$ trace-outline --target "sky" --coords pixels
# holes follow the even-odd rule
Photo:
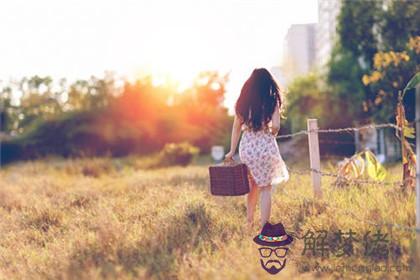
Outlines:
[[[133,78],[149,73],[157,77],[167,77],[179,83],[180,87],[186,87],[198,72],[204,70],[216,70],[222,73],[230,73],[230,80],[227,86],[225,104],[231,111],[243,84],[254,68],[261,67],[269,68],[281,64],[284,38],[291,24],[304,23],[313,23],[318,21],[317,0],[210,0],[206,1],[146,0],[41,0],[34,1],[20,0],[0,0],[0,81],[32,75],[48,75],[58,79],[64,77],[70,80],[88,78],[92,75],[101,76],[107,71]]]

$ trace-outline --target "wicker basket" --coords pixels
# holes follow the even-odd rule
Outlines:
[[[232,160],[225,160],[223,164],[211,166],[209,167],[210,183],[210,191],[212,195],[219,196],[238,196],[246,194],[250,192],[248,177],[248,168],[244,163],[236,162]]]

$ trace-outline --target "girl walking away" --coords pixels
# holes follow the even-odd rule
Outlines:
[[[264,68],[256,68],[244,84],[235,106],[235,115],[232,130],[230,152],[225,155],[226,159],[231,160],[235,152],[242,132],[242,137],[239,144],[239,156],[241,161],[247,165],[250,185],[250,191],[247,195],[247,219],[249,228],[252,228],[254,224],[254,215],[258,198],[260,195],[261,223],[261,227],[270,220],[272,187],[289,179],[289,174],[286,166],[280,154],[276,140],[276,136],[280,128],[280,108],[282,108],[282,101],[279,86],[268,70]]]

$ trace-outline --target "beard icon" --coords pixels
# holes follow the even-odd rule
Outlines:
[[[258,248],[260,255],[260,263],[263,269],[267,271],[269,273],[273,275],[276,274],[282,270],[285,266],[287,261],[286,256],[288,251],[288,247],[277,247],[275,248],[263,247]]]

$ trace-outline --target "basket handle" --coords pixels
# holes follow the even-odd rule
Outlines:
[[[235,160],[233,158],[229,157],[230,158],[226,158],[223,160],[223,164],[226,165],[231,165],[235,164]]]

